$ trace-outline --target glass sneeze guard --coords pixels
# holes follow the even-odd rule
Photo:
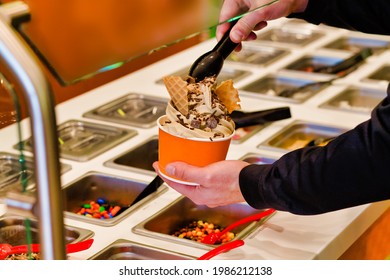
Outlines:
[[[54,76],[63,85],[70,85],[90,78],[100,73],[120,67],[127,63],[187,40],[196,38],[197,43],[215,36],[215,30],[218,25],[218,17],[219,9],[222,4],[222,0],[194,0],[186,1],[174,0],[156,1],[152,0],[138,1],[109,1],[71,0],[65,2],[57,0],[43,0],[39,1],[25,0],[31,11],[31,19],[18,25],[17,28],[20,33]],[[271,0],[266,4],[248,12],[252,12],[279,0]]]

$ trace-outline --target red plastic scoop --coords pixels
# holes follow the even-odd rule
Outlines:
[[[275,209],[272,209],[272,208],[257,214],[247,217],[235,222],[228,226],[223,230],[219,232],[215,232],[207,235],[201,242],[207,244],[215,244],[224,234],[228,232],[234,228],[246,223],[259,220],[275,212]]]
[[[1,260],[5,259],[8,255],[28,253],[28,245],[11,246],[10,244],[0,244],[0,260]],[[93,243],[94,239],[90,239],[76,243],[66,245],[66,249],[67,253],[73,253],[89,249]],[[31,244],[31,252],[36,253],[40,252],[40,245],[38,244]]]
[[[197,260],[208,260],[214,257],[215,256],[230,250],[234,248],[240,247],[240,246],[244,245],[244,241],[242,240],[236,240],[229,242],[219,246],[211,250],[198,258]]]

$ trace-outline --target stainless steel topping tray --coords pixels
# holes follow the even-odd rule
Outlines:
[[[20,188],[18,189],[22,191],[22,179],[25,179],[27,182],[26,191],[35,191],[34,163],[32,158],[24,155],[25,165],[26,170],[22,170],[20,159],[20,155],[4,152],[0,152],[0,197],[8,191],[12,189]],[[61,174],[62,174],[70,170],[72,166],[65,164],[61,163]]]
[[[343,50],[350,51],[356,53],[365,48],[371,48],[375,54],[378,54],[389,48],[390,44],[390,41],[364,37],[344,36],[339,38],[324,46],[324,48]]]
[[[278,101],[286,101],[294,103],[301,103],[308,99],[326,87],[325,83],[307,87],[290,95],[284,95],[281,93],[285,90],[293,89],[305,86],[313,83],[317,81],[306,79],[288,76],[281,74],[272,74],[254,81],[240,88],[241,91],[240,94],[246,94],[242,91],[245,91],[253,96],[254,94],[259,97],[265,98]]]
[[[263,46],[258,46],[246,44],[240,52],[233,52],[228,56],[227,61],[237,63],[250,64],[254,66],[266,66],[287,55],[289,51],[279,48]]]
[[[11,215],[5,215],[0,218],[0,243],[7,243],[13,246],[22,245],[27,244],[27,240],[26,236],[27,230],[24,217]],[[65,243],[76,243],[83,240],[90,238],[95,234],[91,230],[70,226],[65,226]],[[32,243],[40,243],[39,238],[39,232],[38,223],[35,219],[30,219],[30,227],[31,233]]]
[[[179,243],[189,246],[208,249],[219,245],[210,245],[178,237],[171,235],[177,230],[190,224],[191,222],[201,220],[213,223],[220,226],[225,227],[234,222],[250,215],[260,212],[262,210],[257,210],[244,203],[240,204],[235,204],[213,208],[194,204],[191,200],[185,197],[180,197],[169,205],[149,218],[137,225],[132,229],[134,233],[140,234],[146,236],[169,241],[174,244]],[[236,235],[234,239],[243,239],[266,221],[269,217],[257,222],[245,224],[232,230]]]
[[[232,138],[232,143],[235,144],[240,144],[247,140],[261,130],[269,124],[265,124],[263,125],[255,125],[246,127],[238,128],[235,131],[235,133]]]
[[[301,121],[295,121],[283,129],[278,133],[262,143],[257,147],[266,147],[283,151],[289,151],[301,148],[306,146],[310,143],[308,142],[319,139],[327,139],[335,137],[347,131],[347,129],[340,128],[322,125],[309,122]]]
[[[60,157],[77,161],[87,161],[93,158],[136,135],[138,133],[134,130],[126,129],[111,126],[76,120],[70,120],[58,126],[58,132],[60,152]],[[26,150],[32,150],[32,139],[28,138],[24,144]],[[17,148],[18,144],[14,146]]]
[[[81,177],[63,188],[63,195],[65,202],[65,216],[74,219],[89,223],[105,226],[112,226],[117,224],[137,208],[145,203],[154,199],[163,192],[167,190],[167,187],[163,184],[158,187],[157,191],[149,195],[133,205],[131,205],[137,196],[145,189],[149,182],[139,181],[91,171]],[[96,201],[100,198],[105,199],[108,203],[117,205],[122,207],[122,210],[114,217],[107,219],[99,219],[78,214],[77,213],[85,203],[90,203],[90,201]]]
[[[132,93],[96,108],[83,114],[84,117],[117,123],[139,127],[146,128],[152,127],[156,125],[156,122],[159,117],[165,114],[167,104],[168,100],[163,98],[153,97],[135,93]]]
[[[383,65],[372,73],[367,76],[367,77],[362,80],[367,81],[373,81],[378,82],[378,80],[381,81],[385,81],[387,84],[389,80],[390,82],[390,65]]]
[[[245,155],[240,159],[248,163],[253,164],[260,164],[258,165],[265,164],[271,164],[276,161],[276,159],[268,157],[265,157],[255,153],[250,153]]]
[[[23,172],[21,164],[19,161],[20,157],[19,156],[6,153],[0,153],[0,194],[3,194],[12,188],[22,188],[22,176],[27,182],[27,190],[35,189],[34,184],[35,179],[33,175],[33,163],[31,159],[25,159],[25,166],[26,170]]]
[[[189,256],[170,251],[167,251],[149,246],[144,244],[135,243],[128,240],[123,239],[119,239],[114,242],[90,258],[90,260],[190,260],[195,258],[190,256]]]
[[[343,61],[345,59],[338,57],[325,56],[317,55],[305,55],[285,67],[286,69],[304,72],[307,73],[314,73],[318,72],[318,70],[324,67],[334,66],[335,65]]]
[[[276,43],[283,43],[292,44],[298,46],[304,46],[322,37],[324,33],[306,28],[290,28],[285,27],[281,28],[272,28],[265,32],[257,34],[257,41],[268,41]]]
[[[220,73],[217,78],[217,83],[219,83],[223,81],[231,79],[235,83],[247,76],[251,74],[251,72],[249,71],[244,70],[236,69],[233,68],[228,65],[224,65],[224,67],[222,68]],[[176,76],[180,76],[184,78],[188,75],[188,71],[190,67],[189,65],[188,68],[185,68],[173,73],[167,75],[165,76],[169,76],[173,75]],[[162,78],[156,81],[157,84],[163,84],[163,82]]]
[[[374,107],[380,103],[386,96],[386,92],[379,90],[366,88],[350,86],[342,91],[336,96],[324,103],[319,106],[323,108],[338,110],[353,112],[362,113],[366,114],[371,112]]]
[[[153,162],[158,160],[158,136],[153,136],[145,141],[110,160],[104,163],[105,166],[124,170],[135,171],[142,172],[148,174],[156,174],[152,166]]]

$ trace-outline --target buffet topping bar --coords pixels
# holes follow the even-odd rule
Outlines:
[[[169,97],[162,80],[164,76],[186,74],[193,61],[215,45],[215,38],[205,42],[60,104],[56,108],[58,128],[66,243],[72,243],[91,238],[95,241],[89,249],[67,255],[70,259],[195,259],[220,245],[203,243],[173,234],[197,221],[223,227],[264,210],[254,209],[245,203],[213,208],[197,205],[160,182],[151,193],[136,203],[132,203],[156,176],[151,164],[158,159],[158,132],[156,121],[163,114]],[[288,106],[292,117],[237,129],[228,153],[227,159],[241,159],[254,164],[272,163],[287,152],[309,145],[322,145],[369,118],[370,112],[385,96],[390,66],[385,63],[390,59],[390,37],[365,34],[323,26],[314,26],[298,20],[282,19],[270,23],[266,29],[259,31],[257,40],[245,43],[241,53],[232,53],[225,62],[218,79],[223,80],[232,79],[240,94],[242,111],[249,112]],[[221,259],[338,259],[348,248],[390,205],[389,200],[314,216],[300,216],[278,211],[260,221],[245,224],[231,231],[235,240],[244,240],[245,244],[215,257]],[[0,130],[0,193],[20,187],[18,165],[19,142],[16,124]],[[22,217],[8,214],[5,204],[0,204],[0,243],[9,243],[14,246],[24,244],[26,235]],[[28,192],[35,192],[32,144],[28,120],[22,120],[21,126],[30,182]],[[33,243],[39,243],[36,224],[32,221]],[[358,54],[360,58],[345,68],[345,61]],[[368,48],[370,54],[362,57]]]

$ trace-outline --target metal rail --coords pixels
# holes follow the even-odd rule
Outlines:
[[[0,63],[4,71],[4,75],[17,86],[26,102],[30,119],[31,133],[33,141],[33,146],[37,194],[37,216],[39,224],[39,236],[42,250],[41,257],[46,260],[61,259],[66,259],[63,214],[63,202],[61,196],[61,188],[59,154],[56,119],[54,107],[54,103],[49,84],[40,67],[35,55],[12,26],[11,21],[29,13],[28,5],[20,1],[0,5]]]

